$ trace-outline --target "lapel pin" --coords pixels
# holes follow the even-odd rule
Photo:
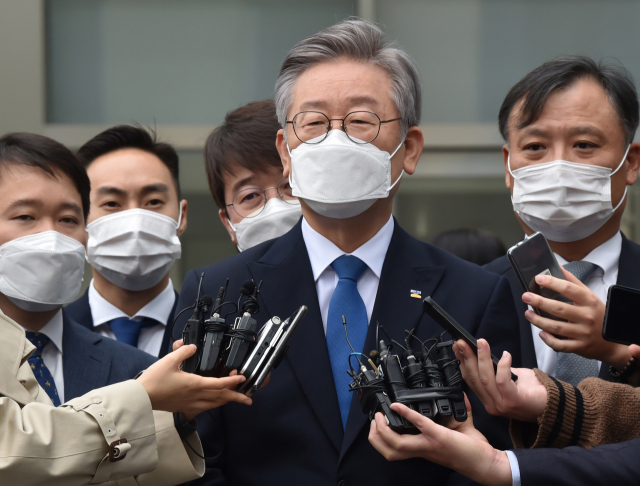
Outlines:
[[[419,290],[411,290],[410,293],[410,297],[418,299],[421,299],[421,291]]]

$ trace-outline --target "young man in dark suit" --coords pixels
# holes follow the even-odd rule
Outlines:
[[[639,119],[638,100],[634,85],[621,68],[600,64],[581,56],[566,56],[546,63],[530,72],[512,88],[505,98],[499,113],[499,128],[506,142],[503,148],[506,184],[511,194],[516,216],[527,236],[539,230],[545,235],[560,264],[568,267],[598,297],[593,301],[603,309],[608,288],[612,283],[640,289],[640,246],[626,238],[619,229],[626,202],[627,187],[636,182],[640,160],[640,144],[633,142]],[[523,366],[538,368],[574,385],[589,375],[611,380],[610,365],[621,371],[631,359],[627,347],[604,341],[601,335],[602,321],[563,324],[536,316],[523,300],[522,288],[505,255],[484,267],[508,278],[518,312]]]
[[[187,223],[187,200],[180,200],[179,161],[176,151],[168,144],[157,142],[153,134],[141,127],[123,125],[111,128],[95,136],[80,148],[77,155],[91,181],[91,208],[87,227],[88,237],[87,258],[93,270],[93,278],[87,291],[80,299],[67,307],[69,315],[84,326],[108,338],[116,339],[158,357],[166,355],[170,348],[170,330],[178,296],[168,275],[172,264],[181,254],[179,236],[185,231]]]
[[[418,460],[401,464],[389,464],[367,443],[368,419],[348,387],[349,350],[341,317],[345,314],[350,340],[356,351],[366,353],[375,348],[376,322],[380,322],[392,338],[402,341],[406,330],[414,329],[422,340],[444,331],[422,312],[422,298],[430,295],[471,333],[493,339],[499,352],[507,348],[518,356],[519,330],[508,324],[517,318],[507,281],[408,235],[392,217],[392,204],[402,173],[413,174],[423,148],[423,136],[419,127],[421,100],[418,72],[414,63],[405,52],[385,44],[381,30],[367,21],[343,21],[298,43],[285,58],[276,87],[276,105],[281,126],[276,143],[294,194],[301,199],[303,218],[290,232],[215,265],[190,272],[184,280],[178,310],[194,303],[200,274],[204,272],[203,293],[214,295],[229,276],[229,297],[235,294],[245,280],[263,281],[256,318],[261,325],[271,316],[287,317],[303,303],[309,310],[291,339],[287,356],[273,373],[268,387],[256,394],[251,414],[232,406],[210,412],[208,455],[215,456],[208,480],[248,485],[267,484],[343,485],[398,484],[446,484],[463,478],[454,478],[450,470]],[[507,424],[479,413],[475,423],[497,443],[508,445]],[[184,318],[175,325],[178,332],[183,328]]]
[[[81,286],[85,256],[85,219],[88,215],[90,183],[85,171],[71,152],[53,140],[33,134],[18,133],[0,137],[0,276],[0,310],[25,328],[27,337],[36,347],[36,352],[28,359],[38,381],[56,405],[80,396],[94,389],[131,379],[154,362],[155,358],[141,351],[91,332],[72,320],[62,305],[74,300]]]

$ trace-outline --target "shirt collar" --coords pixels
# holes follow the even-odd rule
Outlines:
[[[61,307],[52,318],[41,328],[39,332],[45,335],[49,338],[50,342],[54,344],[60,353],[63,354],[63,318],[62,309]]]
[[[96,327],[109,322],[114,319],[124,317],[136,320],[140,320],[143,318],[150,318],[155,320],[164,325],[166,325],[175,301],[175,296],[171,279],[170,278],[166,288],[152,300],[143,307],[133,316],[129,316],[121,310],[106,300],[95,288],[93,278],[88,289],[88,293],[89,303],[93,320],[93,326]]]
[[[315,282],[320,276],[331,264],[334,260],[343,255],[347,254],[328,239],[313,229],[303,217],[301,229],[310,260]],[[383,264],[393,234],[394,224],[392,215],[388,221],[371,239],[350,254],[357,257],[365,263],[370,268],[379,280]]]
[[[606,276],[617,269],[621,252],[622,238],[620,231],[618,231],[614,236],[593,250],[581,260],[598,265],[603,271],[603,275]],[[556,257],[560,265],[564,265],[569,262],[561,256],[556,254]]]

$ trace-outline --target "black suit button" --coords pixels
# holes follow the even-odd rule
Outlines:
[[[347,484],[346,480],[341,480],[340,482],[339,480],[338,486],[347,486]]]

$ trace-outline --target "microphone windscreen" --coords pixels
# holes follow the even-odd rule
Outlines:
[[[247,296],[252,295],[255,289],[255,284],[253,280],[248,280],[243,283],[243,284],[240,290],[240,293]]]
[[[212,297],[208,295],[204,295],[201,299],[202,304],[208,307],[210,307],[213,303],[213,299]]]

